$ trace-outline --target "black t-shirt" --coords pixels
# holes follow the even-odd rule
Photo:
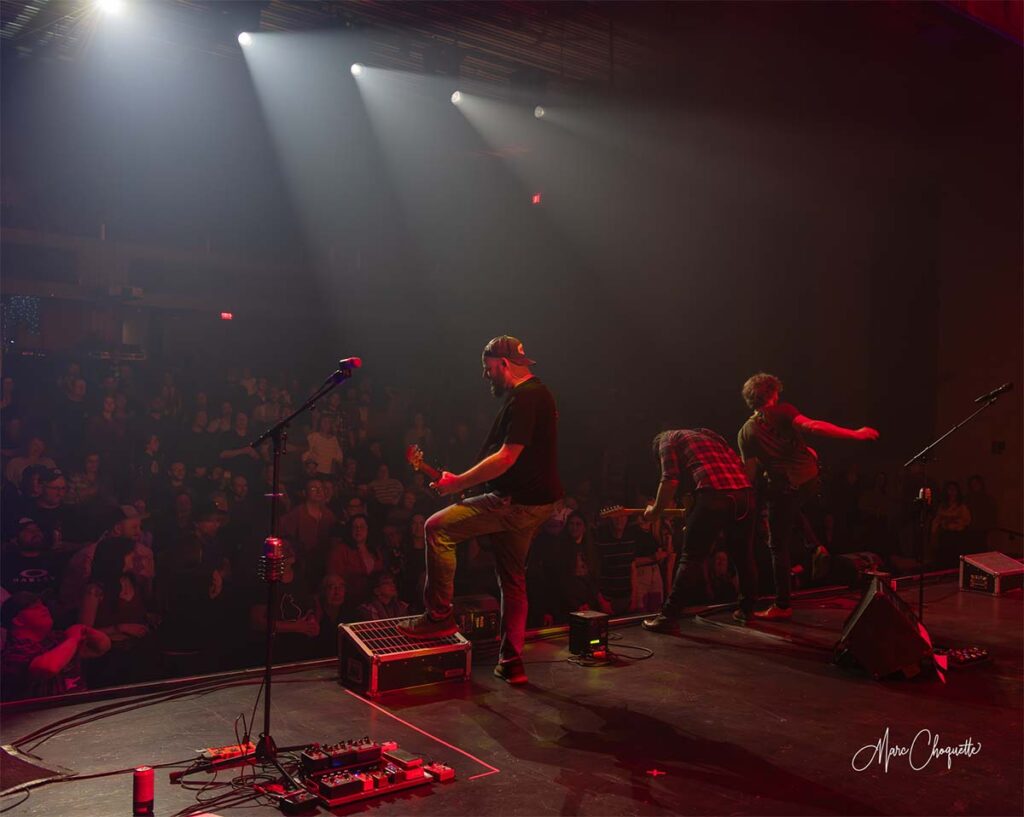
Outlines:
[[[749,418],[738,433],[738,445],[743,459],[757,458],[766,471],[771,488],[799,487],[818,475],[817,460],[792,422],[800,413],[792,404],[780,403],[760,409]]]
[[[33,556],[27,555],[13,548],[2,551],[0,573],[3,588],[13,595],[19,592],[29,592],[48,596],[55,592],[59,576],[65,560],[61,555],[44,550]]]
[[[563,489],[559,478],[557,462],[557,408],[552,394],[539,378],[533,377],[514,388],[506,397],[493,424],[483,448],[483,456],[493,453],[506,444],[518,444],[524,447],[514,466],[488,484],[491,491],[510,497],[514,504],[541,505],[555,502],[563,497]]]

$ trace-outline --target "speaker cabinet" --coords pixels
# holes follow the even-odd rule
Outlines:
[[[886,579],[874,576],[857,607],[844,624],[842,635],[835,647],[836,663],[859,665],[877,680],[900,673],[909,678],[919,674],[924,667],[934,667],[933,648],[930,637],[910,606],[891,589]]]

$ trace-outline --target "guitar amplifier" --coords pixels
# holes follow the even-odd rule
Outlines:
[[[986,553],[962,555],[960,559],[959,578],[960,589],[994,595],[1000,595],[1009,591],[1024,587],[1024,564],[999,552],[986,552]]]
[[[471,643],[458,633],[441,639],[421,640],[411,639],[398,631],[397,625],[409,618],[398,618],[343,624],[338,626],[339,654],[338,665],[339,683],[372,697],[387,692],[445,681],[470,679],[471,671]]]

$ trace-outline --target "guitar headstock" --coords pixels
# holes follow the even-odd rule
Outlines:
[[[417,471],[422,469],[424,458],[423,452],[419,445],[414,444],[408,446],[406,450],[405,457],[410,466]]]

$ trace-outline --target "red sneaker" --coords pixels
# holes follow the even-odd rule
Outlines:
[[[758,619],[770,620],[791,619],[793,614],[792,608],[781,608],[773,604],[765,610],[753,612],[754,617]]]

